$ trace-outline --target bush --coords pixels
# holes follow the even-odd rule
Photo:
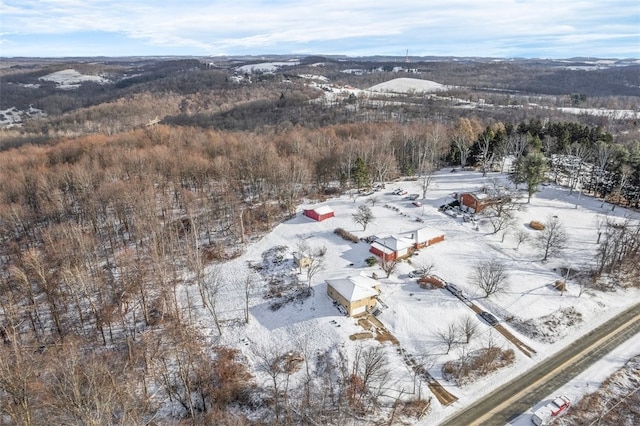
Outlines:
[[[336,234],[348,241],[350,241],[354,243],[358,243],[359,241],[358,237],[341,228],[336,228],[334,232]]]
[[[529,224],[531,228],[535,230],[543,230],[545,229],[545,225],[541,222],[533,220]]]
[[[463,358],[456,361],[449,361],[444,364],[442,368],[443,375],[446,379],[455,381],[460,386],[470,383],[499,369],[511,365],[515,359],[515,354],[512,349],[504,350],[497,347],[483,348]]]
[[[562,292],[566,291],[566,284],[564,280],[556,280],[554,286],[555,289]]]
[[[375,266],[378,262],[376,257],[375,256],[371,256],[367,258],[366,257],[365,261],[367,265],[371,267],[371,266]]]

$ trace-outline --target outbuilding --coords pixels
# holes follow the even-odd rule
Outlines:
[[[376,297],[380,294],[379,284],[375,279],[362,275],[356,275],[345,278],[333,279],[326,280],[327,286],[327,295],[347,311],[347,315],[351,317],[361,315],[372,309],[376,306]]]
[[[322,221],[329,218],[334,217],[334,211],[328,206],[322,206],[311,209],[304,209],[303,214],[308,217],[317,221]]]

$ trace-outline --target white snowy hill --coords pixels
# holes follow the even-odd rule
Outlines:
[[[411,78],[398,78],[372,86],[369,90],[380,92],[405,93],[417,92],[428,93],[447,90],[448,86],[433,81]]]

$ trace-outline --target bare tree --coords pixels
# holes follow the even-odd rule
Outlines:
[[[480,149],[480,153],[478,158],[481,168],[483,177],[486,177],[487,172],[492,165],[494,160],[495,154],[490,152],[491,144],[491,138],[488,133],[484,133],[480,138],[478,145]]]
[[[352,214],[353,220],[357,223],[363,226],[363,231],[366,230],[367,225],[375,218],[371,210],[368,206],[364,205],[359,205],[356,212]]]
[[[624,271],[629,272],[629,276],[640,268],[638,264],[637,260],[640,255],[640,223],[634,222],[628,218],[622,221],[608,218],[603,225],[603,237],[599,243],[597,257],[598,269],[598,273],[608,272],[609,273],[619,274]]]
[[[544,228],[537,236],[534,242],[535,246],[543,256],[542,262],[546,262],[550,256],[558,256],[567,245],[568,236],[563,226],[557,217],[548,217]]]
[[[448,354],[455,344],[459,343],[460,339],[458,329],[454,323],[449,323],[446,328],[435,331],[435,336],[439,341],[446,349],[446,354]]]
[[[250,316],[249,315],[249,305],[251,293],[255,285],[255,281],[253,276],[250,274],[246,274],[242,281],[244,292],[245,308],[244,306],[245,313],[244,311],[245,317],[245,323],[248,324]]]
[[[596,184],[594,191],[596,196],[599,188],[601,193],[602,199],[602,203],[601,207],[604,206],[604,195],[602,185],[598,185],[604,178],[604,174],[606,170],[613,152],[611,145],[603,141],[598,141],[593,149],[593,156],[595,159],[597,164],[597,168],[596,170],[598,174]]]
[[[517,244],[515,248],[516,252],[518,250],[520,245],[525,242],[530,238],[528,231],[525,229],[519,229],[515,234],[515,239],[516,237]]]
[[[380,260],[380,266],[386,274],[387,279],[390,275],[391,275],[397,266],[397,264],[400,262],[396,259],[389,259],[385,256],[383,255]]]
[[[208,280],[202,279],[197,280],[198,289],[203,305],[209,312],[211,314],[219,334],[222,335],[222,330],[218,315],[217,303],[219,298],[219,295],[223,285],[223,281],[221,273],[219,269],[214,269],[208,276]]]
[[[276,422],[279,423],[282,409],[282,404],[285,403],[288,397],[288,382],[291,371],[287,369],[284,363],[286,355],[289,351],[280,345],[274,343],[268,346],[254,348],[254,353],[257,359],[257,365],[258,369],[269,377],[272,396],[276,418]]]
[[[477,331],[478,326],[478,322],[472,317],[466,314],[463,318],[461,318],[458,324],[460,333],[465,337],[466,341],[465,343],[469,344],[471,339]]]
[[[369,404],[376,405],[378,400],[391,377],[391,370],[389,369],[388,360],[384,351],[384,347],[378,346],[373,346],[369,347],[359,346],[355,352],[353,361],[351,365],[351,373],[348,382],[348,396],[354,406],[363,410],[367,409]]]
[[[570,163],[569,170],[569,186],[570,190],[569,194],[572,194],[573,190],[577,188],[580,182],[583,167],[590,153],[589,152],[588,145],[576,142],[567,147],[567,159]]]
[[[499,215],[493,215],[488,217],[488,220],[491,225],[493,229],[493,234],[496,234],[504,229],[503,240],[504,238],[504,234],[506,234],[508,229],[513,225],[514,219],[513,213],[510,211],[506,211]]]
[[[466,165],[467,161],[470,151],[470,146],[467,141],[465,137],[461,135],[456,135],[453,139],[453,145],[457,150],[460,157],[460,164],[463,169]]]
[[[508,276],[505,265],[501,262],[494,259],[478,262],[473,268],[471,279],[483,292],[485,298],[500,292],[506,291],[508,284]]]
[[[309,288],[311,286],[311,282],[313,277],[319,272],[325,268],[325,256],[327,249],[325,245],[321,247],[317,248],[309,255],[309,260],[306,267],[306,274]]]
[[[430,164],[420,175],[418,179],[420,186],[422,190],[422,199],[426,198],[426,194],[432,183],[434,176],[433,172],[435,168]]]
[[[423,259],[414,263],[416,270],[420,271],[423,275],[427,275],[431,273],[437,264],[431,259]]]

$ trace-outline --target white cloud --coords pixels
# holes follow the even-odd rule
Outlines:
[[[156,51],[166,48],[168,52],[177,53],[176,48],[185,48],[207,54],[213,51],[248,52],[254,49],[264,52],[285,53],[295,48],[313,49],[315,43],[325,48],[334,40],[335,50],[347,54],[363,49],[366,39],[376,39],[380,50],[403,45],[410,47],[414,54],[427,54],[437,51],[441,54],[461,55],[470,52],[483,56],[525,48],[538,41],[548,43],[549,52],[570,50],[574,42],[576,50],[586,49],[590,34],[597,34],[598,40],[621,40],[620,35],[630,37],[626,46],[611,46],[612,50],[632,52],[638,49],[640,6],[637,1],[592,1],[534,0],[530,1],[500,0],[481,2],[473,0],[447,1],[388,0],[298,1],[287,0],[279,1],[239,0],[234,2],[189,0],[179,1],[31,0],[6,0],[0,6],[3,22],[4,38],[59,35],[95,31],[123,35],[156,47]],[[449,53],[441,53],[441,46],[447,46]],[[370,46],[368,54],[380,53]],[[22,46],[26,50],[35,46]]]

